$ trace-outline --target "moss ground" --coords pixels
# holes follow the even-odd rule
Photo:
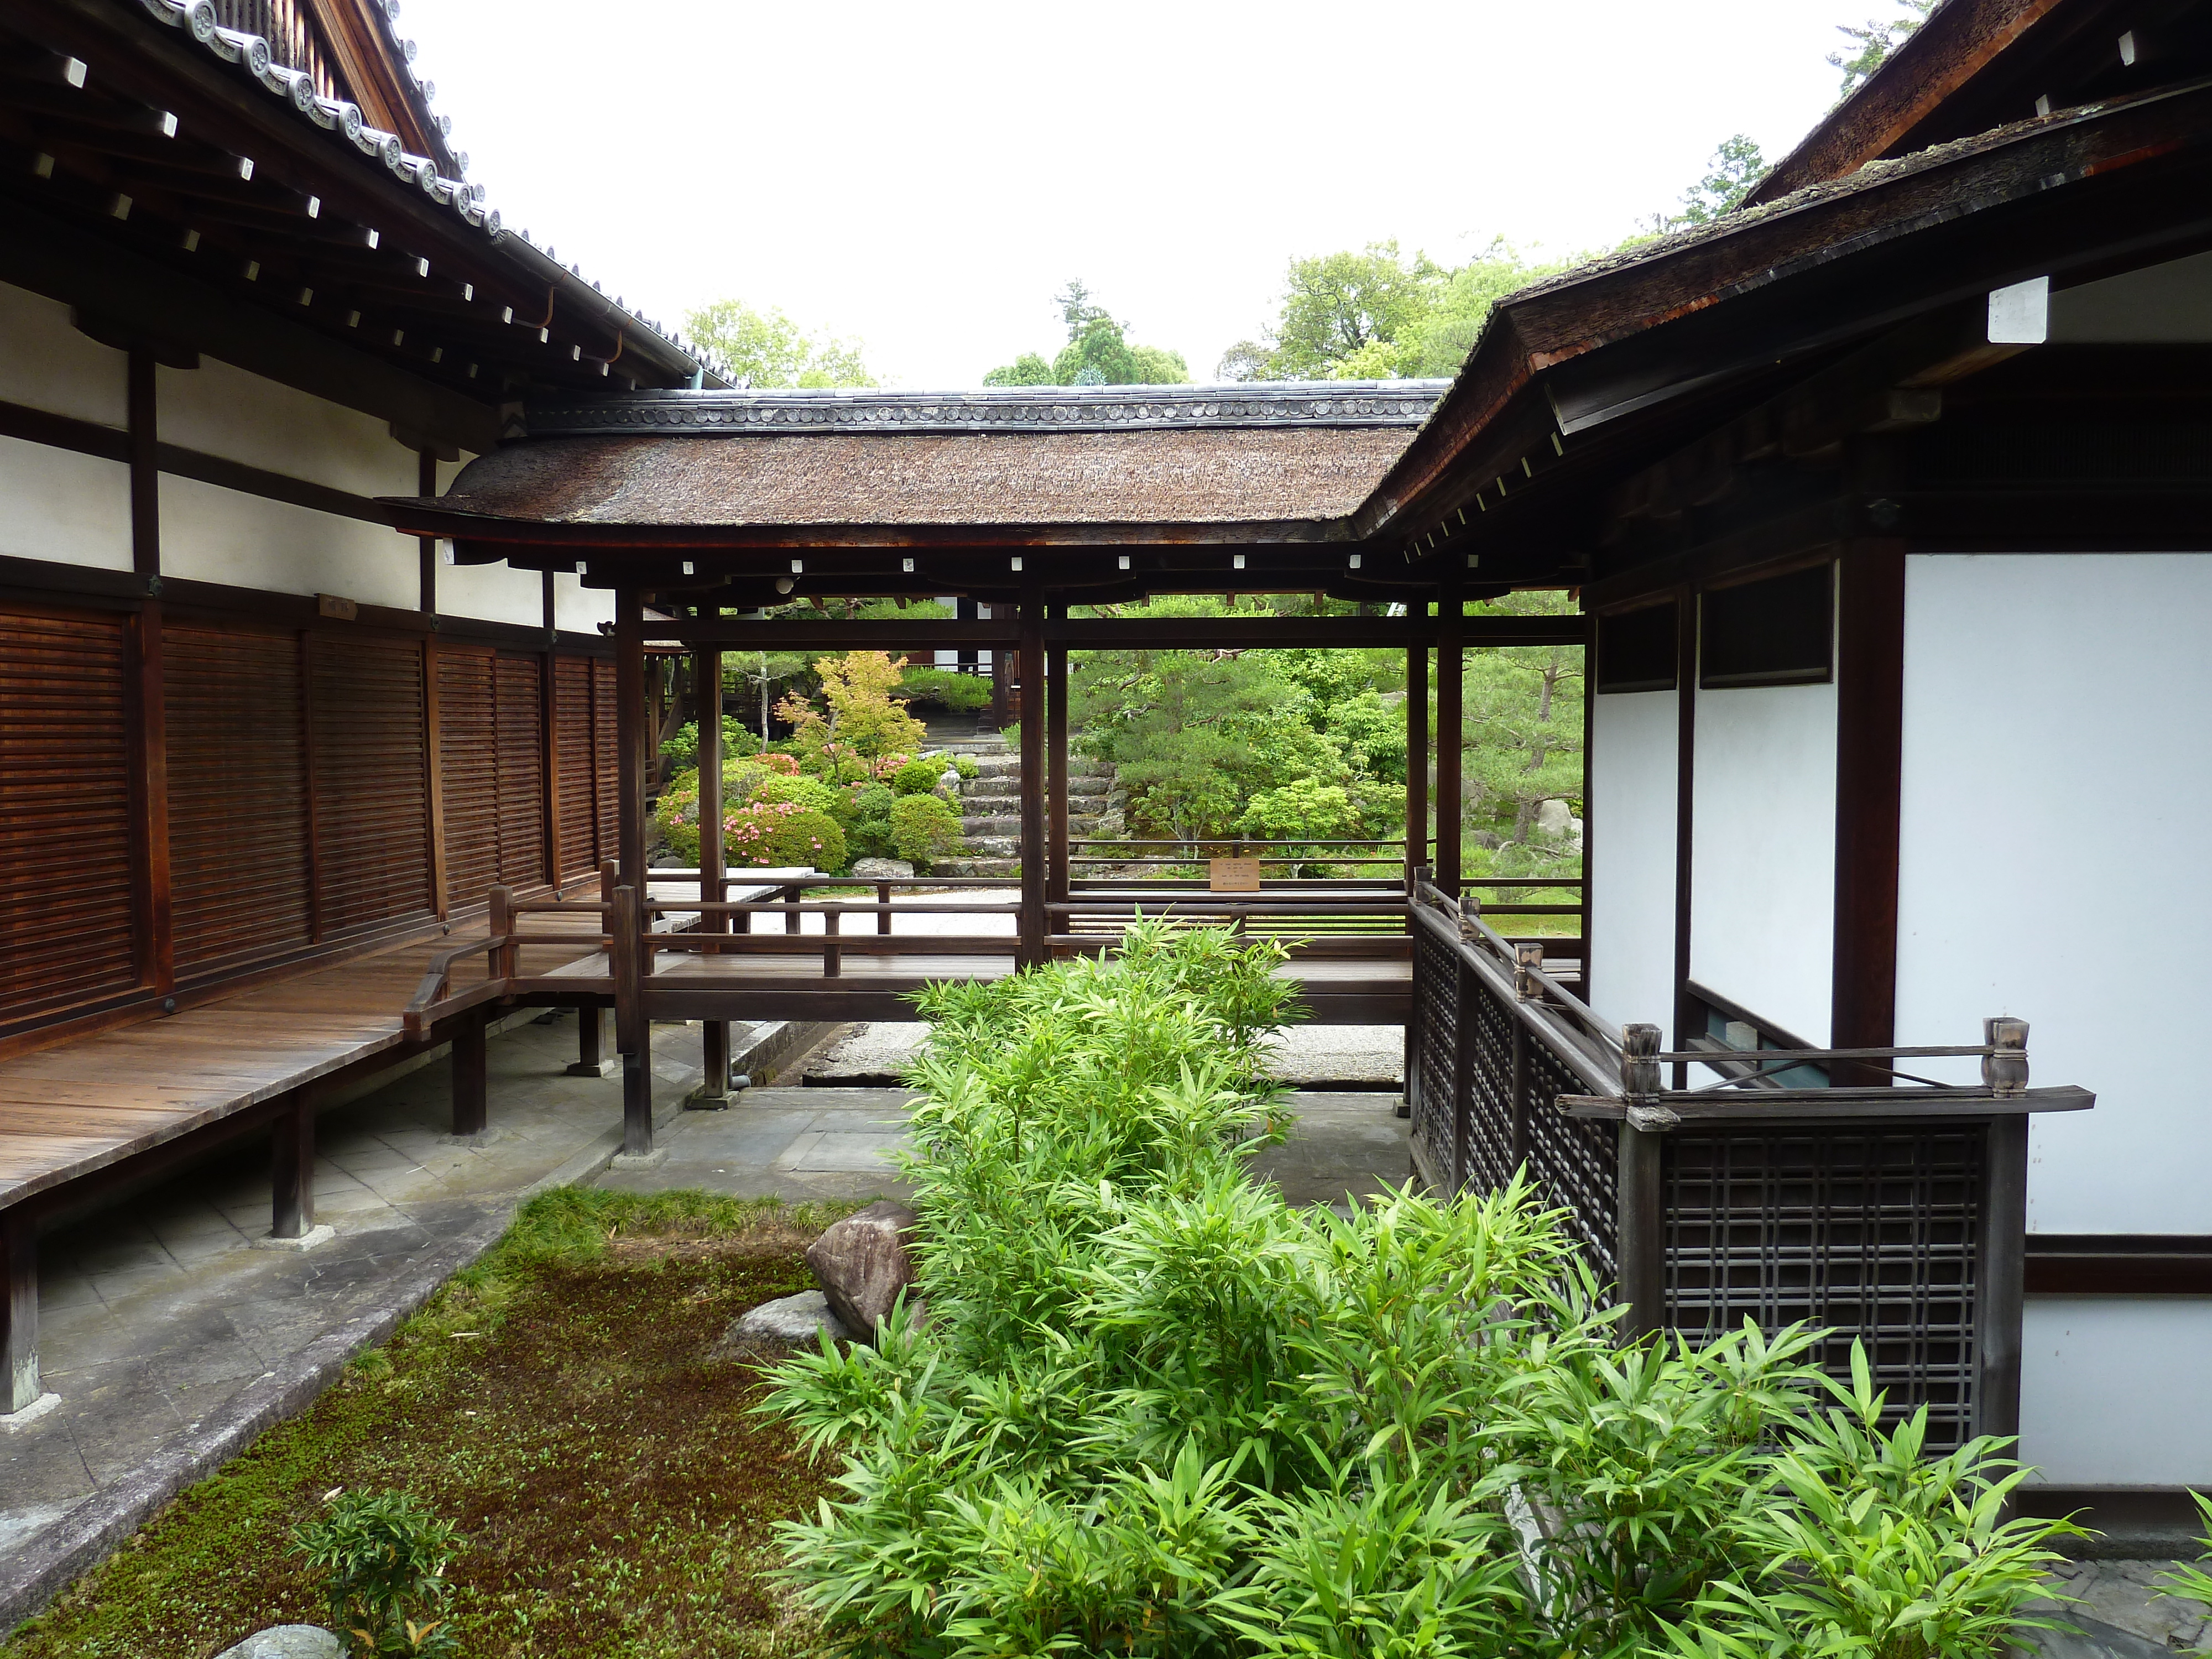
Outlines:
[[[267,1624],[323,1619],[314,1584],[288,1550],[291,1532],[339,1488],[403,1489],[462,1526],[470,1543],[452,1572],[461,1650],[474,1659],[652,1659],[790,1652],[807,1638],[771,1584],[773,1522],[813,1506],[823,1474],[795,1455],[787,1432],[749,1412],[760,1390],[750,1367],[707,1357],[732,1318],[760,1301],[812,1287],[800,1253],[816,1231],[852,1206],[793,1208],[680,1192],[638,1196],[570,1188],[534,1200],[496,1249],[450,1284],[384,1348],[361,1356],[309,1413],[264,1435],[246,1453],[164,1508],[125,1548],[0,1646],[0,1659],[205,1659]]]

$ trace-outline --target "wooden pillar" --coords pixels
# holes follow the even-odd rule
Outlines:
[[[1068,652],[1064,646],[1052,646],[1046,650],[1043,681],[1048,708],[1046,742],[1049,766],[1048,899],[1064,903],[1070,896],[1071,886]],[[1066,606],[1054,606],[1053,616],[1064,619]]]
[[[1415,872],[1428,863],[1429,648],[1425,641],[1408,649],[1407,656],[1407,694],[1406,714],[1407,748],[1406,878],[1409,896],[1414,889]]]
[[[726,896],[724,880],[726,867],[722,830],[721,651],[709,645],[696,653],[694,673],[697,693],[700,852],[700,890],[702,902],[720,902]],[[730,1023],[708,1018],[702,1023],[703,1078],[692,1099],[708,1108],[727,1103],[730,1061]],[[719,914],[703,913],[700,930],[707,933],[727,933],[727,917]],[[709,617],[719,614],[719,606],[702,611]]]
[[[26,1206],[19,1205],[0,1212],[0,1414],[12,1414],[34,1407],[42,1396],[38,1349],[38,1281],[35,1223]]]
[[[1976,1392],[1972,1434],[2010,1437],[2019,1434],[2024,1317],[2024,1264],[2030,1122],[2025,1113],[1992,1118],[1987,1128],[1978,1279]]]
[[[482,1007],[467,1011],[457,1017],[451,1043],[452,1133],[457,1137],[478,1134],[488,1126],[486,1014]]]
[[[434,614],[437,608],[437,579],[438,560],[436,538],[430,537],[418,538],[418,608],[423,614]],[[417,495],[428,498],[438,494],[436,454],[428,447],[417,450]]]
[[[1045,720],[1035,717],[1038,710],[1025,706],[1020,723],[1021,787],[1019,830],[1021,868],[1019,958],[1024,965],[1040,965],[1049,957],[1045,940],[1046,857],[1044,763]],[[1042,585],[1033,577],[1026,580],[1019,609],[1020,672],[1026,702],[1034,704],[1044,678]]]
[[[134,866],[138,873],[135,898],[135,933],[140,953],[141,981],[165,998],[174,989],[173,914],[166,745],[166,714],[162,601],[150,599],[142,602],[133,625],[137,678],[131,730],[135,752],[132,769]]]
[[[1894,1042],[1902,748],[1905,556],[1901,542],[1851,544],[1838,563],[1837,795],[1831,1047],[1880,1048]],[[1833,1076],[1838,1084],[1869,1085],[1887,1083],[1888,1074],[1878,1066],[1843,1065]]]
[[[1623,1341],[1638,1340],[1662,1328],[1664,1322],[1665,1248],[1662,1134],[1622,1121],[1617,1127],[1617,1201],[1615,1248],[1619,1279],[1616,1293],[1630,1311],[1619,1328]],[[1623,1084],[1632,1106],[1659,1091],[1660,1026],[1633,1023],[1624,1027]]]
[[[1677,600],[1676,684],[1678,702],[1676,785],[1674,982],[1674,1040],[1677,1051],[1686,1050],[1692,1032],[1689,985],[1693,899],[1694,766],[1698,659],[1699,595],[1693,587],[1685,586]],[[1687,1087],[1687,1066],[1678,1062],[1673,1069],[1673,1087]]]
[[[157,362],[152,352],[137,349],[128,353],[126,409],[129,482],[134,574],[154,580],[161,574],[157,396]]]
[[[617,1044],[621,1055],[623,1097],[623,1157],[643,1158],[652,1153],[653,1134],[651,1080],[651,1030],[644,1000],[644,980],[648,966],[642,939],[643,916],[638,889],[626,884],[615,888],[611,909],[611,967],[617,1003]]]
[[[992,647],[992,691],[990,707],[990,719],[994,726],[1003,728],[1009,720],[1008,678],[1009,654],[1001,644]],[[990,606],[991,618],[998,617],[1001,606]]]
[[[606,1026],[608,1009],[596,1005],[578,1008],[579,1037],[579,1059],[566,1068],[567,1074],[575,1076],[605,1077],[612,1070],[612,1062],[606,1058]]]
[[[1462,595],[1464,570],[1457,556],[1450,556],[1438,578],[1436,746],[1437,763],[1435,881],[1446,893],[1458,895],[1461,880],[1463,652],[1465,637]]]
[[[315,1153],[313,1101],[308,1088],[293,1090],[275,1122],[271,1152],[271,1238],[296,1240],[303,1237],[315,1227],[313,1171]]]
[[[616,679],[617,781],[617,857],[619,881],[641,896],[645,890],[644,830],[645,753],[647,729],[641,598],[638,589],[626,586],[617,590],[616,626]]]

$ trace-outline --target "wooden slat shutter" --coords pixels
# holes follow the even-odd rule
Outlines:
[[[561,656],[555,664],[555,713],[559,765],[558,859],[562,878],[594,871],[597,866],[592,664],[586,657]]]
[[[172,624],[163,629],[163,670],[175,967],[181,978],[301,948],[313,938],[299,639],[293,634]]]
[[[499,836],[499,879],[512,887],[536,886],[545,882],[542,676],[539,659],[533,656],[501,655],[495,659],[496,697],[497,818]]]
[[[0,1021],[131,989],[141,980],[135,937],[128,623],[120,616],[40,613],[0,607]]]
[[[325,939],[385,923],[432,915],[428,824],[427,733],[423,699],[422,647],[418,642],[317,635],[309,638],[312,771],[314,784],[319,913]]]
[[[617,726],[614,662],[595,658],[592,661],[595,817],[599,857],[602,861],[619,858],[619,793],[617,736]]]
[[[483,902],[499,875],[498,726],[493,653],[441,644],[436,651],[439,707],[439,752],[448,908],[457,909]]]

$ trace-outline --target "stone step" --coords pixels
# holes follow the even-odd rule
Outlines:
[[[975,837],[1016,836],[1019,835],[1020,819],[1016,814],[983,817],[970,817],[962,819],[963,836],[972,842]],[[1094,831],[1102,821],[1099,817],[1078,817],[1071,815],[1069,821],[1070,834],[1076,836],[1085,836]]]
[[[933,872],[950,877],[1002,877],[1018,874],[1017,861],[1011,858],[975,858],[936,860],[932,866]]]
[[[1023,793],[1018,779],[979,779],[963,787],[961,799],[965,802],[1018,800]],[[1068,796],[1071,801],[1097,801],[1114,793],[1114,781],[1105,778],[1071,779]]]

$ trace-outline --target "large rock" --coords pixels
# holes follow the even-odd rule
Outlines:
[[[216,1659],[342,1659],[343,1650],[337,1637],[327,1629],[310,1625],[288,1625],[265,1628],[217,1656]]]
[[[743,1358],[793,1346],[815,1345],[824,1329],[836,1340],[850,1340],[855,1333],[836,1314],[823,1293],[816,1290],[760,1304],[732,1322],[711,1354],[714,1358]]]
[[[895,1202],[883,1200],[825,1229],[806,1252],[806,1261],[823,1287],[830,1306],[848,1326],[872,1340],[878,1322],[887,1316],[902,1291],[914,1282],[915,1272],[905,1239],[919,1220],[915,1211]]]
[[[855,878],[872,880],[902,880],[913,878],[915,868],[910,862],[896,859],[862,858],[852,864],[851,873]]]

